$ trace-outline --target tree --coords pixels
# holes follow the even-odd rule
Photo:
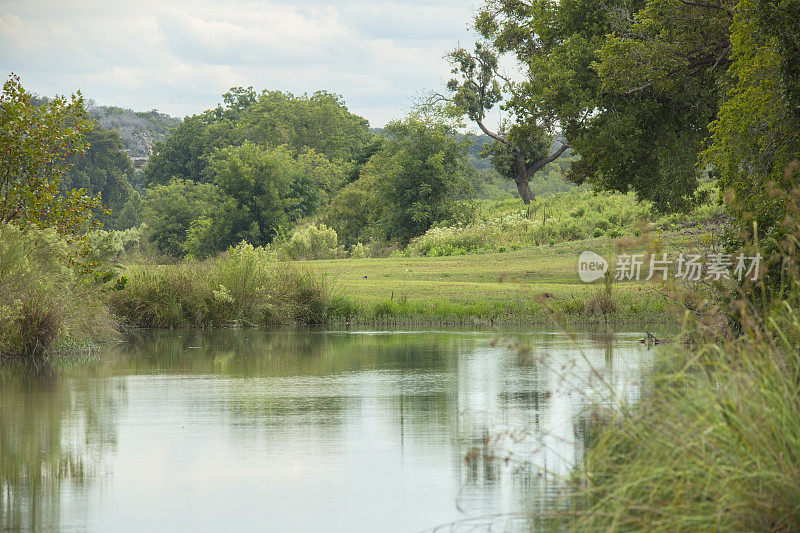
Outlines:
[[[551,138],[548,125],[535,116],[530,116],[528,123],[519,121],[509,126],[507,131],[492,132],[484,123],[486,115],[504,97],[499,80],[504,82],[506,90],[513,90],[513,85],[497,73],[498,61],[495,52],[478,43],[473,54],[462,48],[454,51],[448,56],[454,65],[452,73],[459,77],[450,80],[448,86],[453,98],[437,97],[452,103],[455,109],[476,123],[483,132],[497,143],[491,148],[492,160],[500,174],[513,179],[525,204],[529,204],[534,198],[529,183],[534,174],[549,163],[562,155],[570,147],[564,142],[552,153],[550,153]]]
[[[99,195],[105,207],[111,210],[105,225],[114,229],[126,229],[118,226],[118,216],[123,206],[134,192],[129,180],[133,176],[134,170],[130,158],[123,149],[123,141],[115,131],[107,130],[101,126],[96,125],[84,137],[89,148],[81,155],[73,155],[69,162],[70,166],[61,179],[59,185],[61,192],[65,193],[72,189],[83,189],[91,196]]]
[[[246,141],[243,145],[220,150],[212,156],[210,168],[214,175],[213,182],[225,194],[235,200],[235,212],[225,214],[232,217],[240,213],[241,225],[235,229],[232,238],[237,242],[244,239],[256,246],[268,244],[281,227],[312,213],[319,203],[321,193],[312,180],[312,176],[303,172],[303,167],[295,160],[291,151],[285,147],[268,149]]]
[[[563,0],[559,2],[520,2],[512,0],[486,0],[475,17],[475,27],[493,51],[482,45],[471,54],[461,50],[450,54],[460,78],[449,83],[455,105],[481,119],[481,111],[500,101],[513,120],[508,129],[510,138],[535,140],[539,131],[558,132],[580,158],[570,169],[569,178],[577,183],[590,182],[600,188],[623,191],[634,190],[639,197],[651,200],[662,210],[683,209],[689,206],[701,172],[695,165],[710,122],[716,113],[718,80],[729,64],[729,4],[683,0]],[[524,73],[521,81],[512,81],[497,72],[495,53],[513,53]]]
[[[92,210],[102,210],[100,196],[90,197],[81,189],[64,192],[59,190],[59,180],[68,168],[72,157],[86,151],[85,133],[93,127],[86,119],[83,97],[78,93],[69,99],[59,97],[36,106],[32,101],[32,96],[22,87],[19,77],[12,74],[4,84],[0,104],[0,222],[10,222],[24,229],[32,224],[53,228],[69,242],[74,250],[73,260],[80,260],[87,250],[86,232],[100,225]]]
[[[374,179],[365,176],[340,190],[322,210],[319,218],[324,223],[335,230],[342,245],[350,247],[369,239],[372,222],[379,202],[374,187]]]
[[[467,144],[456,140],[452,128],[441,123],[434,123],[412,116],[405,120],[392,122],[385,127],[386,138],[382,149],[370,162],[361,179],[368,179],[372,176],[378,205],[374,207],[373,223],[386,241],[397,241],[405,246],[411,238],[424,234],[434,223],[453,217],[461,206],[458,200],[464,200],[466,185],[464,177],[468,164],[466,158]]]
[[[195,221],[211,214],[214,210],[225,206],[226,197],[216,185],[196,183],[190,180],[182,180],[176,179],[165,185],[157,185],[147,190],[142,206],[147,224],[148,239],[163,253],[176,257],[184,255],[184,244],[187,240],[187,235]]]
[[[737,6],[731,30],[733,62],[731,67],[729,88],[723,99],[717,119],[710,125],[712,143],[703,155],[705,164],[715,167],[723,193],[730,194],[735,213],[746,229],[751,230],[754,220],[761,236],[777,237],[783,232],[782,223],[786,216],[798,216],[787,211],[792,190],[800,185],[800,102],[797,89],[800,84],[800,72],[793,61],[798,58],[797,24],[800,19],[800,2],[782,1],[774,4],[755,0],[741,0]]]
[[[310,95],[295,96],[291,94],[277,91],[263,91],[253,103],[243,112],[237,125],[244,138],[260,145],[274,147],[285,145],[298,152],[306,148],[311,148],[331,159],[351,160],[357,156],[369,141],[371,137],[366,120],[349,112],[340,96],[323,91],[318,91]]]
[[[206,157],[215,146],[209,146],[206,140],[207,117],[201,116],[188,117],[177,127],[173,130],[170,136],[154,145],[153,153],[144,171],[144,182],[149,185],[156,184],[165,184],[174,178],[202,181],[202,171],[207,167]],[[221,142],[215,144],[222,146]]]
[[[216,150],[249,142],[265,148],[275,148],[285,145],[296,153],[311,149],[331,160],[350,161],[362,151],[371,138],[367,121],[349,112],[340,97],[324,92],[299,96],[277,91],[267,91],[257,94],[252,89],[236,87],[223,96],[225,105],[188,118],[164,141],[155,145],[154,152],[145,170],[146,183],[166,183],[174,177],[208,182],[212,177],[207,168],[211,157]]]
[[[329,159],[323,154],[311,148],[304,148],[296,157],[301,172],[310,182],[317,192],[316,196],[320,203],[326,203],[335,192],[341,189],[354,165],[339,159]]]

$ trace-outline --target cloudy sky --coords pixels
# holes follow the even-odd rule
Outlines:
[[[303,93],[323,89],[341,94],[351,110],[369,119],[375,127],[400,116],[409,108],[414,97],[429,89],[441,89],[450,72],[443,55],[460,43],[467,45],[475,40],[468,26],[478,0],[317,1],[311,0],[120,0],[0,0],[0,71],[20,74],[26,89],[44,95],[64,94],[79,90],[99,104],[118,105],[139,110],[155,109],[180,117],[214,106],[229,87],[238,85]]]

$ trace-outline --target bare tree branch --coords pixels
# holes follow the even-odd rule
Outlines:
[[[531,175],[533,174],[546,165],[555,160],[559,158],[570,146],[562,141],[559,141],[563,144],[558,150],[549,156],[539,160],[534,163],[528,170]]]
[[[475,121],[479,127],[485,134],[494,139],[508,146],[512,146],[505,137],[497,133],[491,131],[486,127],[481,119],[476,119]]]

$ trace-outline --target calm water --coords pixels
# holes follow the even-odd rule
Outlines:
[[[636,342],[641,333],[606,334],[585,332],[573,339],[555,332],[504,333],[451,331],[433,332],[244,331],[147,333],[133,343],[111,347],[77,361],[0,366],[0,529],[27,528],[90,531],[281,531],[294,532],[427,531],[446,524],[445,531],[524,530],[522,515],[563,505],[563,477],[580,457],[589,416],[587,405],[619,398],[635,401],[652,354]]]

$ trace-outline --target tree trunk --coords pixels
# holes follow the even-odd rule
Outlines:
[[[522,179],[518,179],[514,178],[519,192],[522,199],[525,205],[529,205],[534,198],[534,196],[529,186],[529,180],[524,177]]]
[[[514,179],[521,197],[525,205],[529,205],[534,198],[534,196],[529,185],[531,174],[528,169],[526,162],[526,154],[519,150],[515,150],[516,152],[515,156]]]

